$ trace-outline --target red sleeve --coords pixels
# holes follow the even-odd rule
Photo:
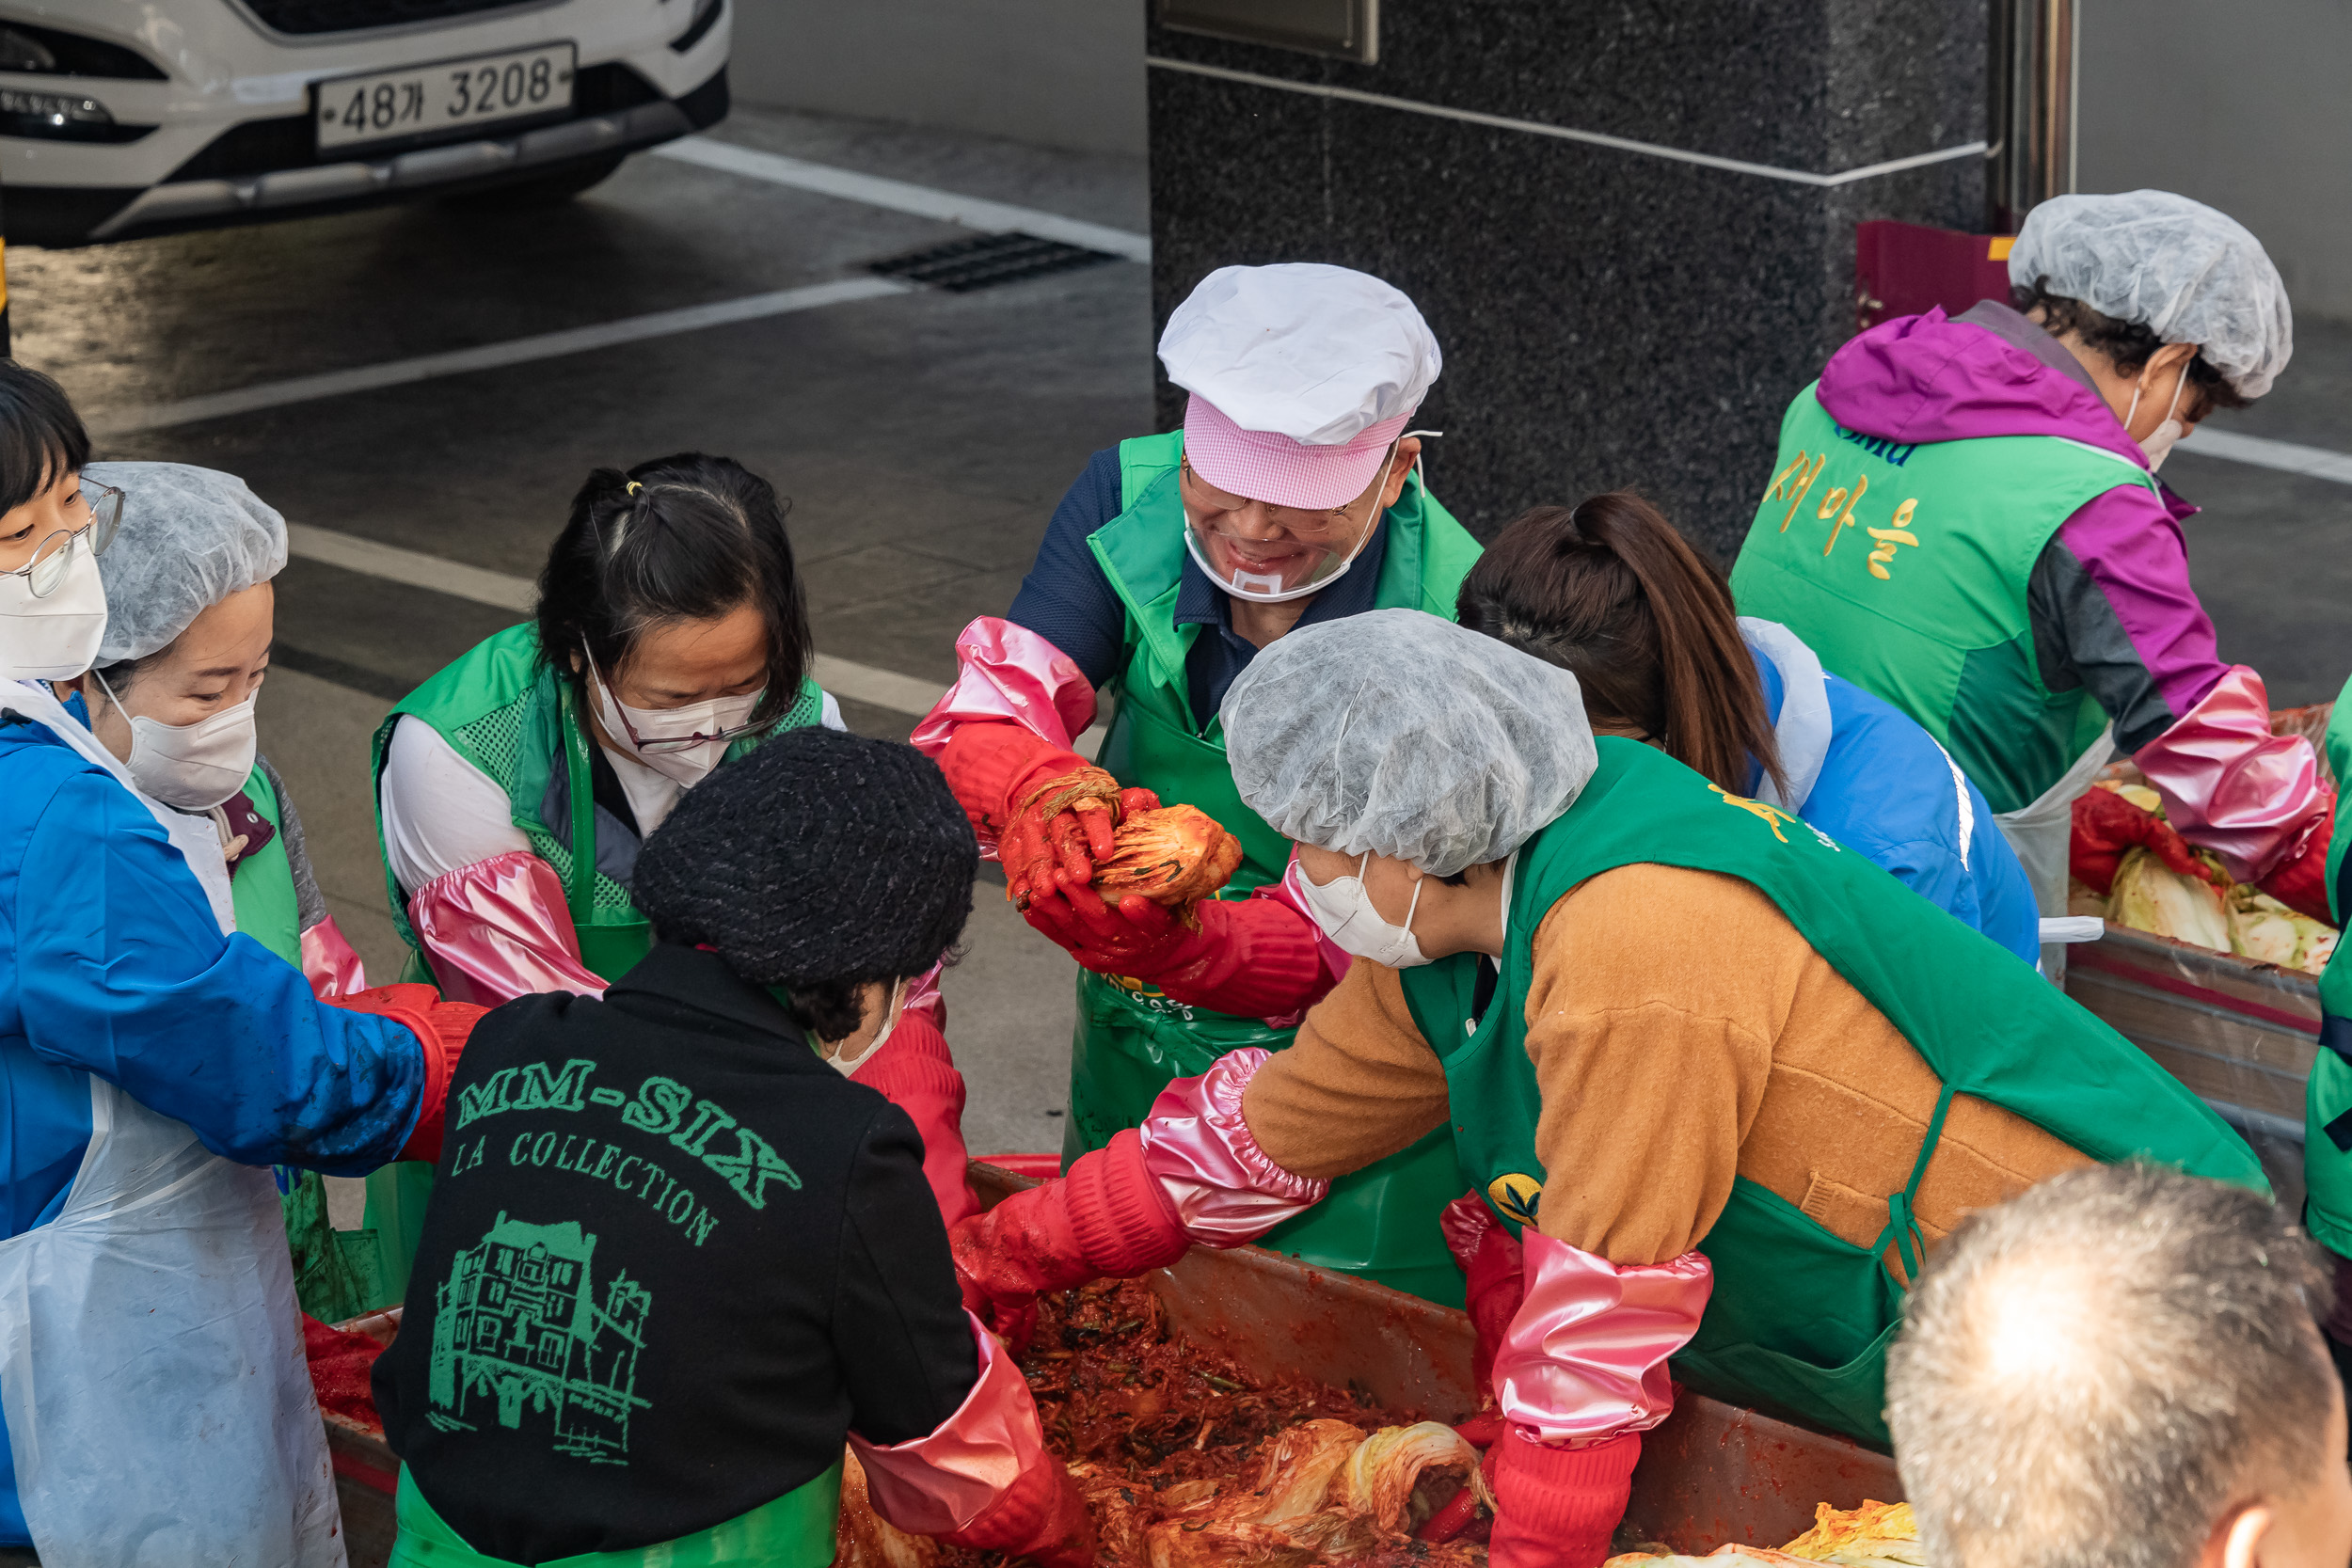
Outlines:
[[[925,1146],[924,1169],[947,1227],[978,1212],[979,1204],[967,1180],[968,1153],[960,1126],[967,1090],[942,1033],[928,1012],[906,1009],[882,1049],[851,1074],[852,1080],[879,1091],[907,1114],[920,1132]]]

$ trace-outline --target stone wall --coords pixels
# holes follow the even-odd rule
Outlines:
[[[1961,149],[1983,139],[1986,15],[1979,0],[1382,0],[1379,64],[1364,66],[1153,28],[1148,36],[1156,323],[1215,266],[1313,259],[1384,276],[1416,299],[1443,347],[1447,366],[1418,422],[1447,432],[1429,447],[1432,487],[1484,538],[1527,505],[1635,485],[1661,502],[1689,535],[1726,556],[1743,531],[1767,477],[1781,410],[1852,328],[1853,224],[1876,216],[1977,229],[1984,200],[1980,148],[1901,171],[1821,182],[1877,164]],[[1544,128],[1633,139],[1650,151],[1567,139]],[[1402,107],[1297,89],[1333,88],[1405,101]],[[1161,382],[1161,422],[1178,420],[1182,396]]]

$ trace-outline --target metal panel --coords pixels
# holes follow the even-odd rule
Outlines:
[[[1156,0],[1156,21],[1165,27],[1240,41],[1272,45],[1368,64],[1376,63],[1378,52],[1378,0]]]

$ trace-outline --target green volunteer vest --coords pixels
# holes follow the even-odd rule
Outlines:
[[[585,968],[608,981],[618,980],[652,947],[651,928],[622,885],[596,870],[589,736],[570,685],[543,663],[534,625],[525,624],[493,634],[391,707],[373,737],[373,767],[378,800],[379,850],[382,847],[381,778],[392,728],[403,714],[415,714],[507,793],[513,822],[563,881]],[[365,1226],[383,1239],[384,1288],[400,1300],[421,1231],[435,1168],[429,1162],[397,1162],[369,1176]],[[823,697],[813,679],[805,678],[796,702],[773,726],[732,743],[722,762],[736,760],[784,729],[819,722]],[[407,917],[405,900],[385,855],[387,895],[396,929],[411,950],[401,978],[437,984]],[[566,768],[569,812],[566,822],[547,823],[540,815],[553,768]]]
[[[2321,1043],[2308,1081],[2305,1169],[2307,1190],[2306,1227],[2317,1239],[2339,1255],[2352,1256],[2352,960],[2341,943],[2320,978],[2319,990],[2323,1015]],[[2336,814],[2326,870],[2330,912],[2340,927],[2352,913],[2338,898],[2347,845],[2352,845],[2352,679],[2338,696],[2323,747],[2338,786]]]
[[[1810,386],[1788,406],[1773,472],[1730,578],[1740,612],[1783,623],[1815,649],[1825,667],[1900,708],[1926,727],[1981,788],[1995,813],[2021,809],[2050,789],[2108,721],[2087,689],[2053,692],[2042,683],[2029,623],[2026,592],[2035,562],[2063,521],[2096,495],[2125,486],[2157,489],[2153,476],[2127,458],[2057,436],[2021,436],[1902,445],[1844,430],[1826,413]]]
[[[631,1550],[578,1554],[543,1561],[537,1568],[824,1568],[834,1560],[842,1466],[838,1461],[831,1468],[794,1490],[740,1515],[689,1536]],[[509,1560],[478,1553],[438,1516],[403,1467],[395,1497],[398,1534],[387,1568],[516,1568]]]
[[[374,736],[373,765],[380,802],[381,775],[392,727],[405,713],[427,722],[464,757],[506,790],[515,825],[564,881],[585,967],[609,981],[618,979],[651,949],[650,928],[623,886],[596,869],[589,737],[571,686],[542,661],[535,627],[526,623],[485,639],[392,707]],[[780,730],[818,722],[823,698],[813,679],[805,679],[795,705],[770,729],[732,743],[723,761],[734,761]],[[432,979],[386,857],[387,890],[395,926],[412,951],[405,978]],[[552,768],[567,768],[569,820],[545,823],[540,816]]]
[[[301,967],[299,910],[290,858],[285,846],[279,802],[269,779],[256,764],[242,792],[255,810],[277,832],[266,845],[239,862],[230,881],[236,929],[257,940],[288,963]]]
[[[1924,1243],[1910,1216],[1954,1094],[1964,1092],[2007,1108],[2102,1162],[2143,1156],[2266,1192],[2256,1157],[2211,1110],[2141,1052],[1978,932],[1927,912],[1899,882],[1785,812],[1724,791],[1657,751],[1629,740],[1601,739],[1597,770],[1572,807],[1520,848],[1499,980],[1483,1016],[1472,1012],[1482,956],[1463,953],[1401,974],[1405,997],[1422,1034],[1444,1061],[1460,1166],[1513,1231],[1534,1219],[1547,1173],[1534,1155],[1541,1096],[1524,1045],[1534,932],[1552,905],[1591,876],[1639,861],[1738,876],[1770,897],[1818,952],[1910,1039],[1945,1085],[1906,1187],[1889,1198],[1887,1228],[1868,1248],[1847,1243],[1775,1194],[1742,1178],[1700,1247],[1714,1268],[1713,1292],[1698,1333],[1674,1363],[1677,1377],[1721,1398],[1771,1407],[1883,1444],[1883,1365],[1903,1292],[1890,1261],[1915,1275]],[[1643,1149],[1594,1148],[1590,1159],[1640,1162]]]
[[[1184,666],[1200,626],[1175,624],[1174,613],[1186,551],[1178,481],[1184,436],[1173,432],[1121,443],[1122,512],[1089,536],[1089,547],[1126,610],[1124,656],[1113,683],[1118,707],[1099,759],[1121,783],[1153,788],[1167,803],[1189,803],[1219,821],[1240,840],[1246,858],[1223,895],[1237,898],[1284,872],[1290,843],[1242,802],[1232,780],[1217,715],[1193,714]],[[1106,1144],[1118,1131],[1142,1123],[1155,1096],[1172,1080],[1202,1073],[1226,1053],[1248,1046],[1283,1049],[1295,1032],[1175,1003],[1147,985],[1080,973],[1065,1160]],[[1268,1234],[1264,1244],[1449,1305],[1462,1304],[1463,1281],[1437,1229],[1437,1212],[1466,1189],[1442,1130],[1387,1161],[1335,1183],[1325,1204]],[[1375,608],[1411,608],[1453,620],[1459,583],[1481,553],[1478,545],[1423,486],[1416,470],[1386,516],[1386,543],[1375,592]]]

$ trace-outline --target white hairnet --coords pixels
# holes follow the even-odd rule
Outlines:
[[[2047,293],[2081,302],[2107,316],[2147,325],[2164,343],[2195,343],[2233,389],[2249,400],[2266,393],[2292,356],[2290,303],[2279,273],[2255,237],[2232,218],[2210,207],[2170,192],[2144,190],[2110,195],[2069,195],[2049,198],[2030,212],[2008,257],[2010,283],[2029,287],[2040,277]]]
[[[1502,858],[1568,808],[1595,769],[1597,756],[1577,681],[1570,673],[1429,613],[1396,608],[1293,630],[1260,652],[1230,689],[1220,711],[1234,781],[1244,802],[1288,838],[1346,854],[1380,853],[1441,877]]]
[[[287,561],[287,528],[280,514],[263,502],[237,476],[188,465],[164,462],[93,463],[82,469],[85,480],[124,491],[119,532],[98,562],[107,600],[108,621],[99,656],[101,664],[145,657],[168,645],[205,610],[228,595],[273,578]]]

